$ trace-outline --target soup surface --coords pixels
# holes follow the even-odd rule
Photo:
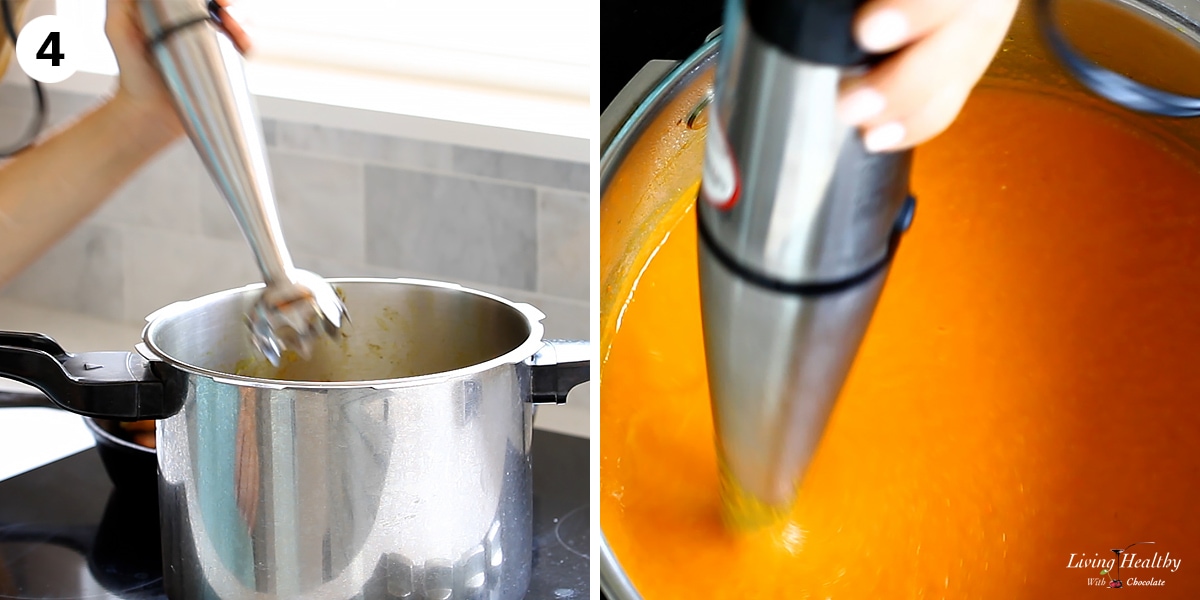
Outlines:
[[[601,369],[601,515],[604,532],[631,579],[648,600],[677,598],[1074,598],[1109,584],[1118,575],[1112,550],[1137,542],[1118,564],[1126,588],[1152,582],[1154,597],[1200,598],[1200,518],[1195,510],[1200,467],[1200,156],[1107,110],[1013,89],[979,89],[952,130],[918,151],[912,185],[919,201],[916,220],[900,251],[872,324],[790,519],[767,531],[737,537],[722,528],[700,323],[692,190],[654,237],[662,242],[634,286]]]

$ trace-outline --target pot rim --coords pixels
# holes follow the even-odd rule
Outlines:
[[[622,162],[646,126],[671,98],[671,92],[697,70],[709,67],[706,63],[716,58],[722,38],[719,31],[665,75],[643,98],[636,108],[620,126],[607,147],[603,148],[600,165],[601,203],[614,168]],[[640,600],[640,593],[626,572],[604,533],[603,523],[600,523],[599,542],[601,552],[600,585],[605,595],[617,600]]]
[[[182,371],[210,378],[217,382],[252,388],[321,390],[338,389],[395,389],[428,385],[488,371],[497,367],[525,362],[536,354],[543,346],[544,327],[541,322],[546,315],[530,304],[513,302],[497,295],[453,283],[411,278],[385,278],[351,277],[326,279],[330,284],[347,283],[383,284],[438,288],[479,297],[500,303],[524,317],[529,330],[526,339],[505,353],[483,362],[448,371],[410,377],[372,380],[324,382],[269,379],[244,376],[192,365],[171,356],[154,343],[155,334],[163,324],[175,317],[228,297],[246,294],[266,287],[263,283],[252,284],[239,288],[221,291],[190,300],[177,302],[157,310],[146,317],[147,323],[142,334],[142,341],[136,348],[139,354],[151,361],[160,361]]]
[[[673,90],[680,82],[687,78],[687,74],[701,67],[717,53],[722,37],[718,31],[688,57],[678,63],[651,89],[647,92],[634,110],[619,127],[607,146],[601,149],[600,172],[601,203],[614,167],[621,163],[647,124],[670,98]]]

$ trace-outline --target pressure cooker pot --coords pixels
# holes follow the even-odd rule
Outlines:
[[[86,416],[120,420],[159,419],[156,434],[165,589],[175,598],[521,598],[529,584],[532,541],[530,440],[536,403],[563,403],[570,389],[589,378],[588,343],[543,340],[542,314],[536,308],[451,284],[417,280],[331,279],[355,320],[340,336],[317,345],[310,361],[288,354],[277,368],[259,355],[242,320],[262,288],[258,284],[168,306],[150,316],[134,353],[68,353],[44,335],[0,333],[0,375],[35,386],[62,407]]]

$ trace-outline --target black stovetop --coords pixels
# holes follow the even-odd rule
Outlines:
[[[95,449],[90,449],[0,483],[0,599],[110,599],[155,600],[167,597],[162,592],[156,500],[115,492],[105,473]],[[527,598],[584,599],[589,598],[589,440],[537,430],[532,442],[534,547],[531,584]]]

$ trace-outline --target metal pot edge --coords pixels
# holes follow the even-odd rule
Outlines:
[[[288,381],[256,378],[231,374],[194,366],[172,358],[152,341],[156,327],[171,317],[220,299],[263,288],[263,284],[259,283],[213,293],[190,300],[180,301],[158,309],[146,317],[147,324],[142,330],[142,340],[135,348],[138,354],[151,361],[159,361],[181,371],[210,378],[219,382],[248,387],[272,389],[334,389],[368,387],[376,389],[392,389],[427,385],[449,379],[486,371],[499,366],[524,362],[536,355],[545,345],[544,313],[529,304],[515,302],[491,293],[448,282],[410,278],[393,278],[348,277],[327,279],[331,284],[350,283],[402,284],[442,288],[486,298],[500,303],[521,314],[531,329],[525,341],[506,353],[486,361],[451,371],[407,378],[367,381],[331,382]]]
[[[714,34],[688,58],[678,63],[667,61],[651,61],[621,90],[601,116],[601,145],[600,178],[601,204],[614,166],[619,164],[629,151],[646,125],[670,98],[672,92],[690,74],[713,58],[721,42],[721,36]],[[602,594],[609,600],[642,600],[641,596],[621,565],[600,526],[599,542],[601,558],[600,571],[600,585]]]

